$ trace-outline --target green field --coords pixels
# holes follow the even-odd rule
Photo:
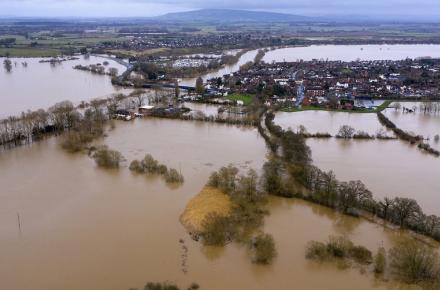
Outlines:
[[[57,56],[61,54],[61,51],[58,49],[51,49],[29,48],[0,48],[0,56],[3,57],[7,56],[12,57],[53,57]]]
[[[253,96],[252,95],[234,94],[233,94],[228,96],[227,95],[226,99],[234,101],[239,101],[237,100],[243,101],[244,105],[246,105],[246,106],[251,104],[253,100]]]
[[[29,39],[19,35],[1,35],[0,39],[9,38],[15,38],[16,40],[15,44],[10,47],[0,47],[0,56],[10,55],[12,57],[51,57],[60,55],[63,51],[67,51],[73,49],[79,49],[88,46],[92,46],[102,42],[116,42],[123,41],[127,38],[109,34],[102,35],[96,34],[87,35],[77,34],[65,34],[61,36],[54,37],[43,34],[33,33]]]

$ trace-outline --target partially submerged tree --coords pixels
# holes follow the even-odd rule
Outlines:
[[[276,254],[275,244],[273,238],[270,234],[265,234],[261,233],[251,240],[251,248],[254,253],[253,262],[261,264],[270,264],[275,257],[277,253]]]
[[[120,164],[120,163],[123,159],[123,157],[121,153],[117,151],[108,149],[105,145],[102,147],[98,148],[93,155],[93,158],[98,166],[100,167],[109,168],[118,168]]]

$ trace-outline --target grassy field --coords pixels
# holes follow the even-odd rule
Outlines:
[[[221,190],[206,186],[203,190],[190,200],[180,218],[180,220],[185,227],[190,231],[195,232],[203,232],[203,224],[205,219],[209,214],[214,213],[223,216],[229,216],[231,209],[231,201],[228,195],[224,194]]]
[[[234,101],[243,101],[244,105],[249,105],[251,104],[253,100],[253,96],[251,95],[235,94],[233,94],[228,96],[225,98]]]
[[[11,57],[51,57],[60,55],[63,50],[77,49],[108,41],[117,42],[125,40],[125,37],[119,37],[115,35],[97,35],[93,34],[89,35],[73,34],[68,34],[58,37],[53,37],[45,35],[33,34],[32,37],[28,39],[19,35],[4,35],[0,36],[0,39],[5,38],[15,38],[16,40],[15,44],[11,47],[5,48],[6,47],[0,48],[0,56],[6,56],[8,52]],[[37,46],[31,47],[31,46],[33,42]]]
[[[373,110],[366,109],[354,110],[335,109],[323,108],[319,107],[307,106],[299,108],[293,107],[285,108],[281,109],[281,111],[286,112],[291,112],[312,111],[324,111],[335,112],[356,113],[375,113],[380,112],[387,108],[393,101],[391,100],[387,100],[382,104],[375,109]]]
[[[57,49],[53,49],[33,48],[0,48],[0,56],[3,57],[7,56],[14,57],[53,57],[57,56],[61,54],[61,50]]]
[[[156,48],[152,49],[149,49],[141,51],[120,50],[110,50],[107,52],[113,53],[111,54],[130,56],[145,56],[152,55],[164,52],[170,50],[169,48]]]

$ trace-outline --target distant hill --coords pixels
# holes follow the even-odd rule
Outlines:
[[[310,21],[309,17],[280,13],[266,12],[242,10],[218,9],[203,9],[201,10],[191,11],[185,12],[169,13],[161,16],[155,17],[152,19],[163,21],[186,22],[214,22],[218,23],[227,22],[229,23],[234,22],[293,22]]]

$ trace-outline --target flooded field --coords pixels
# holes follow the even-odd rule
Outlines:
[[[244,171],[250,168],[260,171],[268,152],[263,140],[255,129],[211,123],[146,118],[128,122],[117,122],[106,138],[96,142],[121,152],[126,159],[119,170],[98,169],[93,160],[83,154],[66,154],[59,146],[60,138],[51,138],[31,145],[0,152],[0,289],[91,290],[99,289],[118,290],[136,287],[141,289],[147,281],[168,281],[184,287],[195,281],[208,290],[241,289],[302,289],[306,290],[323,289],[338,290],[367,289],[417,289],[378,280],[356,268],[342,270],[331,264],[318,264],[304,259],[305,247],[309,240],[325,241],[329,235],[344,235],[375,252],[379,246],[390,247],[397,241],[408,237],[405,233],[388,230],[380,225],[342,215],[330,209],[298,200],[271,198],[263,230],[274,237],[278,254],[273,264],[266,266],[252,264],[247,247],[233,243],[223,248],[205,247],[191,239],[178,220],[189,200],[203,188],[212,172],[231,163]],[[376,197],[415,197],[426,213],[440,214],[440,186],[437,180],[440,175],[439,159],[398,140],[349,141],[332,138],[328,140],[309,139],[314,164],[324,170],[333,170],[340,180],[362,180]],[[50,106],[59,101],[67,99],[77,102],[115,92],[108,77],[71,69],[75,62],[66,62],[54,67],[47,63],[41,64],[33,59],[25,59],[29,64],[26,69],[19,64],[8,76],[0,68],[1,106],[0,117],[23,110]],[[332,113],[321,111],[305,111],[296,113],[278,113],[275,122],[286,129],[304,125],[310,133],[326,132],[336,135],[340,126],[345,125],[374,134],[382,128],[375,114]],[[168,186],[161,177],[149,177],[132,174],[126,166],[134,159],[141,159],[148,152],[161,163],[181,171],[186,182],[179,187]],[[436,117],[426,120],[418,115],[395,115],[394,111],[386,110],[387,116],[406,129],[431,136],[438,126]],[[233,72],[256,55],[256,49],[243,55],[238,64],[208,75],[204,79]],[[190,103],[187,107],[212,115],[217,113],[217,106]],[[403,57],[413,46],[405,46],[397,55],[394,47],[381,46],[380,52],[387,57],[391,54]],[[281,60],[292,52],[270,51],[265,57]],[[313,59],[326,54],[324,50],[310,47],[309,54]],[[435,51],[432,46],[416,46],[418,55]],[[350,46],[343,54],[349,59],[361,50]],[[184,80],[182,84],[194,85],[195,80]],[[92,63],[103,61],[91,57],[88,61]],[[184,240],[187,252],[183,250],[180,239]]]
[[[400,60],[408,58],[429,57],[440,57],[440,45],[428,45],[422,44],[424,45],[315,45],[307,47],[291,47],[273,50],[268,52],[263,59],[266,62],[271,62],[296,61],[300,60],[309,61],[315,59],[321,59],[335,61],[339,60],[344,61],[367,60]]]
[[[415,198],[427,213],[439,214],[440,193],[440,185],[437,180],[437,176],[440,176],[440,159],[422,152],[415,147],[399,140],[340,140],[333,138],[328,140],[308,139],[307,144],[311,147],[313,163],[323,170],[333,170],[338,178],[345,181],[352,180],[362,180],[377,198],[398,196]],[[342,124],[346,124],[358,129],[366,131],[373,134],[382,127],[377,118],[376,114],[356,114],[319,111],[305,111],[292,113],[277,113],[275,123],[286,129],[290,127],[295,130],[297,126],[303,124],[310,133],[325,132],[336,134]],[[387,135],[393,135],[389,131]]]
[[[279,112],[276,114],[275,123],[279,125],[285,130],[289,128],[294,131],[298,131],[298,126],[303,125],[309,133],[329,133],[335,136],[338,132],[340,127],[344,125],[348,125],[352,127],[357,131],[361,130],[373,135],[380,130],[385,129],[379,122],[376,114],[372,113],[356,113],[334,112],[329,112],[316,110],[306,111],[292,113],[288,112]],[[393,133],[389,132],[389,136]]]
[[[78,103],[83,100],[87,101],[91,99],[108,95],[119,91],[118,88],[113,86],[110,81],[110,77],[73,69],[74,66],[79,64],[84,65],[102,63],[106,61],[110,62],[107,68],[113,67],[118,69],[120,74],[124,71],[125,67],[113,61],[99,57],[92,56],[85,60],[81,55],[80,59],[62,62],[53,65],[47,62],[40,63],[41,58],[11,58],[13,65],[11,72],[7,72],[3,66],[3,58],[0,58],[0,86],[1,90],[0,97],[0,118],[12,115],[16,115],[27,110],[45,109],[60,101],[69,100],[74,103]],[[26,67],[21,64],[24,62],[28,63]]]
[[[398,109],[391,108],[384,110],[384,114],[398,127],[405,131],[411,132],[416,135],[421,135],[425,138],[425,142],[430,144],[434,149],[440,150],[440,140],[436,139],[436,135],[440,135],[440,111],[434,111],[433,108],[431,112],[427,111],[425,112],[422,107],[422,103],[418,102],[403,102],[399,104],[400,108]],[[402,108],[405,107],[416,111],[413,113],[405,113]],[[394,106],[398,103],[394,103],[390,106]]]
[[[258,52],[258,48],[257,50],[252,50],[247,52],[242,55],[237,63],[233,65],[228,65],[224,67],[217,71],[202,75],[202,77],[205,81],[208,79],[221,77],[227,74],[230,74],[239,70],[240,66],[250,61],[253,61]],[[180,83],[181,85],[194,86],[197,78],[185,78],[187,79],[183,79]]]
[[[0,183],[5,190],[0,191],[0,281],[2,289],[102,289],[117,290],[143,286],[148,281],[169,281],[184,286],[196,281],[205,289],[326,289],[395,289],[395,285],[376,281],[373,275],[360,273],[359,269],[339,270],[333,265],[320,265],[304,259],[305,244],[311,239],[326,240],[329,234],[346,234],[356,242],[375,251],[382,243],[387,247],[402,236],[398,233],[385,230],[378,225],[338,214],[328,209],[300,201],[272,198],[269,207],[272,213],[266,219],[264,230],[272,234],[277,244],[278,257],[271,266],[259,266],[251,263],[246,247],[232,244],[222,248],[205,247],[190,239],[178,219],[189,199],[202,189],[211,172],[231,162],[243,170],[250,167],[258,169],[263,165],[267,151],[256,130],[223,125],[155,119],[145,119],[130,123],[117,123],[116,128],[102,142],[122,152],[128,162],[135,158],[141,158],[146,153],[150,153],[162,163],[178,168],[185,175],[185,183],[179,188],[168,187],[160,178],[133,175],[125,166],[117,170],[99,170],[87,155],[71,155],[61,151],[56,138],[4,152],[0,155]],[[182,271],[182,246],[178,240],[183,238],[188,249],[187,274]],[[22,225],[20,233],[17,225],[17,212],[20,216]]]

